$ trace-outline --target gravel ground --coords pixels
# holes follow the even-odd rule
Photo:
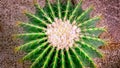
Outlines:
[[[22,32],[22,28],[18,27],[15,26],[17,20],[18,21],[27,21],[27,18],[21,13],[23,9],[26,9],[34,13],[35,10],[34,9],[33,5],[32,0],[0,0],[0,68],[29,68],[30,63],[28,62],[20,63],[18,60],[24,55],[22,51],[22,53],[15,54],[14,51],[14,47],[17,46],[18,46],[23,43],[22,42],[21,40],[13,40],[11,36],[11,35],[16,33],[18,32]],[[100,35],[100,38],[104,39],[108,41],[108,45],[104,46],[105,47],[100,47],[100,49],[104,54],[105,52],[106,57],[103,59],[97,59],[96,57],[95,61],[98,65],[101,68],[120,68],[120,34],[120,1],[118,0],[85,0],[83,4],[83,8],[85,9],[91,5],[91,4],[95,6],[95,8],[93,12],[92,11],[91,16],[97,15],[99,14],[103,14],[103,20],[96,26],[101,27],[107,27],[108,30],[109,31]],[[45,0],[39,0],[40,5],[43,6],[44,6],[45,2]],[[77,3],[77,0],[73,0],[74,3]]]

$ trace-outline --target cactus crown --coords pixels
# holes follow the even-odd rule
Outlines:
[[[55,22],[54,22],[51,24],[47,26],[47,33],[46,31],[48,38],[48,40],[51,44],[52,45],[55,47],[57,47],[58,51],[60,49],[69,49],[69,47],[72,47],[74,43],[74,40],[78,41],[76,40],[79,39],[80,32],[80,28],[77,28],[77,26],[73,24],[71,24],[69,20],[65,21],[60,20],[62,19],[56,19],[55,17]]]
[[[76,5],[72,5],[70,0],[67,0],[66,4],[62,4],[59,0],[56,1],[56,4],[51,4],[49,1],[49,0],[46,1],[47,3],[45,7],[43,8],[40,7],[36,0],[34,0],[34,4],[36,9],[36,13],[34,14],[31,13],[27,11],[24,12],[27,17],[28,15],[29,21],[29,23],[19,22],[17,24],[23,27],[27,33],[20,34],[16,34],[15,36],[21,38],[25,41],[25,44],[22,45],[16,48],[17,52],[19,50],[25,51],[27,54],[22,58],[23,62],[25,60],[30,60],[32,63],[31,68],[74,68],[82,68],[87,67],[96,68],[96,66],[93,60],[93,58],[97,57],[101,57],[103,56],[100,51],[99,53],[98,47],[104,44],[104,41],[98,38],[99,34],[105,30],[102,28],[96,28],[95,26],[97,21],[102,17],[98,16],[91,18],[89,16],[90,13],[93,8],[94,7],[89,7],[88,9],[84,10],[81,9],[82,0]]]

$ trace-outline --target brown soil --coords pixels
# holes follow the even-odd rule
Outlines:
[[[15,26],[17,20],[18,21],[27,21],[27,18],[21,13],[23,9],[26,9],[32,12],[34,12],[35,11],[32,3],[32,0],[0,0],[0,68],[29,68],[30,63],[21,63],[17,61],[23,56],[23,53],[15,54],[14,51],[14,47],[17,46],[18,46],[23,43],[22,42],[21,40],[13,40],[11,36],[11,35],[16,33],[18,32],[22,32],[22,28],[18,27]],[[85,0],[83,4],[83,8],[85,9],[91,5],[92,3],[95,7],[95,10],[91,13],[91,17],[92,16],[99,14],[103,14],[104,19],[96,26],[100,27],[104,27],[103,26],[107,27],[108,30],[109,31],[102,34],[101,34],[100,38],[107,40],[108,44],[103,47],[100,47],[101,51],[107,56],[103,59],[97,59],[96,57],[95,61],[98,65],[101,68],[120,68],[120,1],[118,0]],[[45,0],[39,0],[40,5],[43,6],[44,6],[45,2]],[[74,3],[77,3],[77,0],[73,0]]]

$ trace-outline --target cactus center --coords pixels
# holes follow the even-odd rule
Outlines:
[[[48,39],[49,43],[53,46],[58,48],[56,49],[68,49],[70,47],[74,46],[75,41],[79,39],[79,36],[81,32],[80,28],[79,28],[74,24],[77,22],[73,21],[75,22],[72,22],[72,25],[69,20],[64,20],[64,21],[60,19],[56,18],[55,19],[53,23],[48,25],[47,27],[47,31]]]

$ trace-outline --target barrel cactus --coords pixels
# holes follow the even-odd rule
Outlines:
[[[90,12],[92,11],[93,7],[91,6],[85,10],[84,10],[81,8],[82,0],[76,5],[72,5],[71,1],[69,0],[65,3],[61,3],[60,0],[57,0],[55,4],[51,4],[49,0],[46,0],[46,4],[44,8],[41,8],[41,7],[36,0],[34,0],[34,5],[36,9],[36,13],[35,14],[29,13],[31,12],[25,11],[24,13],[29,19],[29,23],[19,22],[17,22],[17,25],[21,26],[25,29],[25,33],[19,34],[15,34],[14,36],[21,38],[24,40],[25,44],[22,45],[15,48],[17,52],[18,51],[25,51],[26,53],[26,54],[22,59],[23,61],[27,60],[31,61],[32,64],[31,64],[30,68],[87,68],[85,67],[95,68],[98,66],[94,63],[93,58],[99,58],[103,57],[103,54],[99,51],[98,47],[103,45],[104,43],[104,41],[98,38],[99,34],[106,30],[103,28],[97,28],[96,25],[97,21],[101,19],[101,16],[96,16],[92,18],[89,17]]]

